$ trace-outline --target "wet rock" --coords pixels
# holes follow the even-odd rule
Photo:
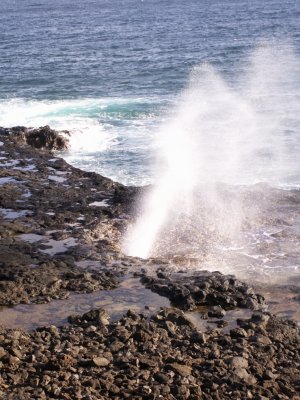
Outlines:
[[[203,344],[205,344],[207,341],[208,336],[204,333],[200,332],[193,332],[190,338],[192,342]]]
[[[67,319],[73,324],[74,324],[86,326],[95,325],[100,327],[107,326],[109,323],[109,316],[105,310],[103,309],[92,309],[92,310],[82,315],[77,315],[71,316]]]
[[[266,313],[260,312],[255,312],[252,314],[251,321],[252,322],[258,325],[262,326],[266,326],[270,318],[270,315]]]
[[[142,283],[148,288],[157,293],[170,299],[172,305],[183,310],[194,310],[201,306],[205,306],[209,307],[209,316],[215,318],[223,318],[226,313],[226,309],[230,309],[237,306],[243,308],[258,309],[264,304],[264,300],[262,296],[254,294],[247,285],[230,276],[225,276],[217,272],[200,271],[196,273],[183,273],[164,275],[158,274],[157,277],[148,276],[144,274],[141,278]]]
[[[165,384],[169,382],[170,380],[169,376],[166,374],[158,372],[154,374],[154,379],[158,382],[162,384]]]
[[[34,129],[25,127],[1,128],[1,135],[7,135],[12,136],[16,138],[18,142],[25,142],[29,145],[33,147],[38,149],[57,150],[65,150],[68,146],[68,141],[67,137],[70,133],[67,131],[59,132],[52,129],[48,126],[38,128]]]
[[[226,312],[222,307],[218,306],[213,306],[208,312],[208,316],[214,318],[221,318],[225,316],[226,314]]]

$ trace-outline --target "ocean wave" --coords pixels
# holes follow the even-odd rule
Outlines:
[[[65,124],[70,122],[70,117],[79,118],[100,119],[106,119],[110,120],[115,119],[125,120],[134,119],[144,119],[152,115],[154,110],[163,102],[158,98],[153,99],[149,98],[105,98],[99,99],[93,98],[66,100],[32,100],[19,98],[17,99],[4,99],[0,100],[0,124],[3,126],[14,126],[18,125],[33,126],[50,123],[56,127],[70,128]]]
[[[68,130],[71,134],[69,138],[70,144],[69,150],[60,154],[69,162],[79,168],[100,173],[125,184],[145,184],[150,182],[152,175],[150,165],[152,149],[156,146],[153,140],[154,133],[161,122],[162,108],[166,106],[167,102],[164,98],[133,98],[105,98],[99,99],[93,98],[66,100],[34,100],[20,99],[0,100],[0,126],[9,127],[19,125],[30,127],[36,127],[48,125],[57,130]]]

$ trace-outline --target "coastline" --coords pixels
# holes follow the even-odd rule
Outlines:
[[[293,321],[284,320],[264,311],[264,299],[247,285],[233,277],[214,272],[189,273],[185,271],[174,273],[168,268],[168,261],[156,259],[144,260],[123,255],[119,246],[120,238],[131,218],[140,189],[121,185],[97,174],[76,169],[51,153],[49,149],[34,149],[24,137],[2,129],[0,137],[1,232],[1,282],[0,305],[4,307],[27,304],[29,317],[31,305],[63,301],[76,293],[84,295],[111,291],[112,297],[115,290],[132,278],[140,284],[142,307],[138,312],[126,310],[126,300],[123,306],[124,316],[110,319],[104,308],[91,308],[68,319],[62,327],[56,327],[54,323],[28,331],[3,325],[0,332],[0,396],[4,399],[159,399],[298,399],[299,385],[299,330]],[[202,309],[202,328],[190,319],[187,313]],[[233,311],[241,311],[240,317],[232,316],[228,322],[225,317]],[[156,298],[146,298],[147,292],[156,293]],[[127,290],[134,293],[137,289],[136,283]]]

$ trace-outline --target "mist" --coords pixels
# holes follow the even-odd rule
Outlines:
[[[300,182],[299,153],[300,99],[299,90],[300,62],[290,43],[271,44],[263,43],[256,47],[240,64],[240,72],[232,79],[228,80],[211,65],[206,63],[198,65],[191,71],[188,85],[180,95],[176,106],[166,118],[167,122],[161,126],[156,136],[158,151],[155,168],[158,172],[153,187],[142,200],[140,214],[133,225],[129,227],[124,243],[124,250],[127,254],[138,257],[189,255],[205,260],[214,259],[217,250],[232,246],[246,246],[245,241],[241,244],[241,239],[249,222],[256,220],[263,210],[258,197],[245,201],[245,188],[251,188],[263,183],[275,188],[298,187]]]

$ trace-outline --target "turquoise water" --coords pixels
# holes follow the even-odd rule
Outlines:
[[[197,115],[193,128],[205,122],[205,141],[201,140],[201,148],[208,146],[207,154],[212,154],[210,135],[212,131],[223,135],[219,125],[214,131],[213,121],[218,119],[231,130],[236,124],[228,123],[227,116],[219,115],[227,99],[219,82],[226,84],[226,94],[233,90],[239,99],[245,99],[258,121],[265,112],[269,121],[282,114],[280,121],[273,130],[275,138],[279,138],[280,148],[287,146],[280,154],[280,163],[268,161],[268,173],[264,174],[265,163],[258,162],[260,172],[255,171],[246,177],[233,176],[233,180],[253,182],[254,172],[259,180],[270,180],[270,169],[284,171],[278,175],[278,183],[298,185],[300,179],[298,159],[299,113],[299,98],[300,2],[293,0],[242,1],[238,0],[193,0],[186,2],[175,0],[113,0],[50,1],[42,0],[1,0],[0,8],[0,126],[20,125],[37,126],[48,124],[55,128],[68,129],[73,132],[70,151],[64,157],[78,167],[99,172],[127,184],[143,184],[152,181],[157,169],[155,162],[160,145],[159,138],[166,122],[177,118],[184,90],[188,84],[191,71],[198,65],[209,64],[214,70],[209,88],[202,88],[194,99],[202,107],[203,97],[209,97],[213,88],[215,105],[217,100],[216,93],[222,94],[219,107],[211,113]],[[253,55],[254,50],[267,44],[273,49],[273,54]],[[254,64],[256,70],[250,74],[261,78],[248,86],[250,79],[247,74]],[[238,102],[230,102],[233,111],[239,113]],[[239,130],[250,121],[246,118],[240,121]],[[260,90],[261,83],[268,81],[268,87]],[[216,156],[225,156],[224,152],[216,152]],[[275,106],[270,99],[277,96]],[[272,143],[272,153],[278,151]],[[259,101],[268,97],[269,101]],[[270,142],[268,135],[264,140]]]

